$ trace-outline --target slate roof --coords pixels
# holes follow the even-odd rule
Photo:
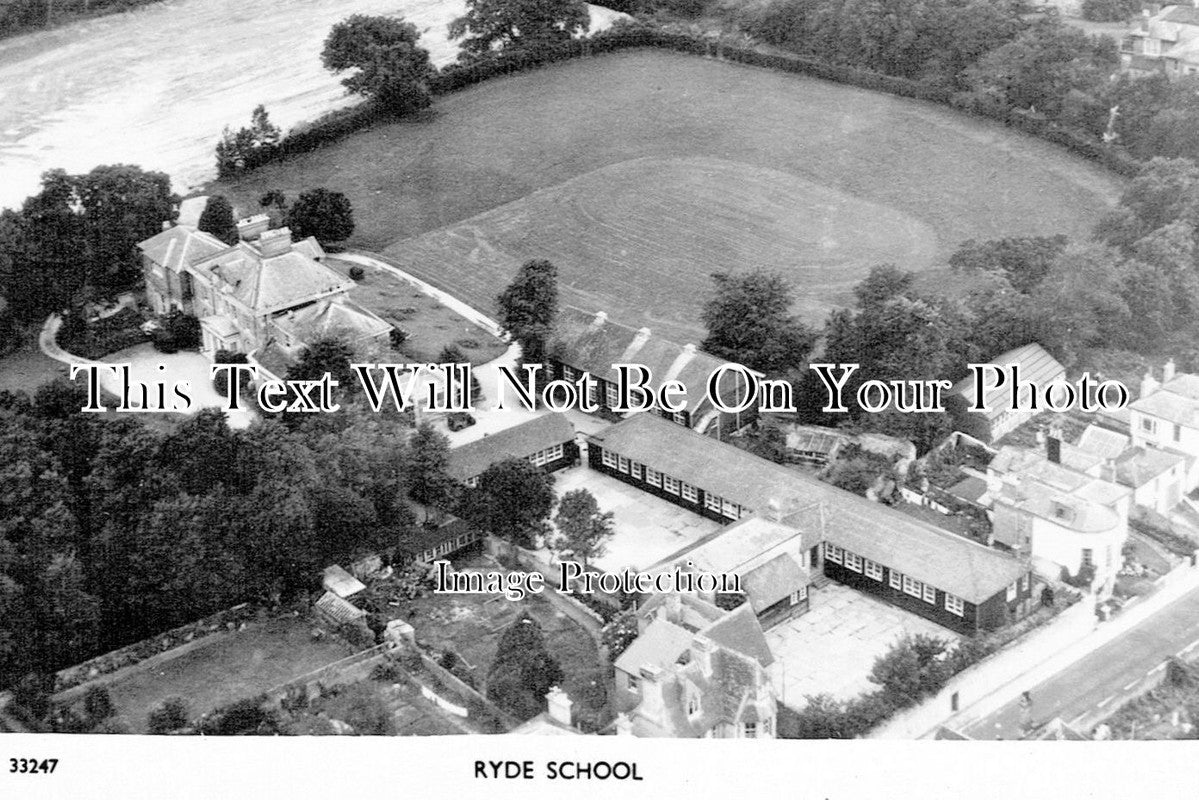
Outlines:
[[[826,540],[974,603],[982,602],[1008,586],[1028,571],[1017,559],[820,481],[799,471],[791,470],[651,414],[636,414],[589,437],[594,443],[753,510],[765,511],[772,501],[804,507],[818,502],[824,506]]]
[[[1187,25],[1199,25],[1199,10],[1192,5],[1187,5],[1179,4],[1165,10],[1159,18],[1161,21]]]
[[[1138,488],[1152,481],[1176,466],[1185,463],[1186,459],[1182,454],[1155,448],[1133,447],[1116,459],[1116,478],[1119,483],[1134,488]]]
[[[1137,399],[1130,404],[1131,409],[1179,424],[1199,428],[1199,376],[1183,374],[1177,376],[1147,396]]]
[[[676,380],[684,384],[687,409],[694,412],[705,402],[709,376],[726,361],[699,350],[693,345],[681,345],[652,335],[649,329],[635,329],[573,307],[564,307],[559,313],[549,351],[565,363],[605,380],[616,381],[617,374],[612,365],[616,363],[630,363],[644,365],[653,373],[650,385],[656,387],[668,380]],[[736,381],[730,378],[721,383],[721,397],[731,404],[736,394]]]
[[[208,258],[193,263],[193,267],[198,273],[210,275],[219,287],[251,309],[257,314],[266,314],[300,305],[326,295],[351,289],[354,282],[296,249],[294,243],[288,252],[265,258],[254,243],[240,241],[236,245]]]
[[[285,312],[274,318],[274,323],[279,329],[292,336],[298,341],[309,343],[330,335],[341,334],[353,341],[383,336],[393,327],[370,311],[345,298],[327,298],[291,311]]]
[[[745,574],[742,579],[743,588],[746,594],[748,602],[755,613],[761,613],[766,609],[789,596],[801,587],[810,584],[810,574],[788,553],[780,553],[775,557]]]
[[[1076,446],[1080,449],[1093,453],[1104,458],[1116,458],[1129,447],[1131,440],[1128,435],[1114,431],[1092,424],[1083,431]]]
[[[996,501],[1022,509],[1062,527],[1081,533],[1105,533],[1120,525],[1120,518],[1115,511],[1105,505],[1054,490],[1035,480],[1029,480],[1016,486],[1006,485],[1002,486]]]
[[[491,465],[510,458],[523,459],[541,450],[560,444],[573,441],[575,433],[574,427],[566,416],[560,413],[551,413],[536,417],[524,423],[489,435],[456,448],[450,452],[448,474],[460,482],[480,475]]]
[[[989,363],[1004,366],[1015,364],[1019,366],[1019,375],[1021,383],[1030,382],[1042,387],[1058,378],[1064,377],[1065,369],[1050,353],[1037,343],[1032,343],[1013,349],[993,358]],[[984,399],[990,411],[984,412],[970,412],[979,414],[989,420],[997,418],[1009,408],[1011,386],[1005,383],[1002,387],[993,388],[986,392]],[[949,394],[962,396],[968,404],[972,404],[974,399],[974,380],[971,374],[954,385]],[[1025,399],[1026,395],[1021,395],[1021,401]]]
[[[229,246],[207,233],[179,225],[176,225],[139,243],[138,247],[150,260],[174,272],[179,272],[186,266],[194,264],[223,251],[228,250]]]
[[[775,661],[754,609],[747,603],[730,611],[700,631],[700,635],[705,636],[718,645],[754,659],[764,667],[768,667]]]
[[[689,648],[693,633],[665,619],[656,618],[647,627],[626,649],[614,662],[615,668],[638,677],[641,666],[650,665],[663,669],[670,669]]]

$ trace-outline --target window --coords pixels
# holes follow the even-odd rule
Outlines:
[[[643,474],[644,468],[642,464],[638,462],[631,462],[631,474],[634,478],[641,479],[643,478]]]
[[[1151,434],[1155,433],[1156,427],[1156,422],[1148,417],[1141,417],[1141,427],[1142,431]]]
[[[753,722],[746,722],[743,726],[744,738],[757,738],[757,725]]]
[[[699,710],[699,705],[698,698],[693,692],[688,692],[688,715],[691,716],[695,715]]]
[[[591,404],[594,405],[598,404],[598,381],[592,380],[587,382],[588,397]]]
[[[681,493],[683,498],[691,502],[698,502],[698,495],[696,487],[693,486],[684,482],[681,485]]]
[[[573,369],[569,366],[563,364],[563,379],[568,382],[572,382],[576,379],[577,375]]]
[[[882,581],[883,570],[880,564],[869,560],[865,560],[864,565],[864,571],[867,576],[877,581]]]
[[[722,503],[722,507],[721,511],[722,515],[731,519],[738,519],[742,514],[742,509],[735,503],[725,500]]]
[[[686,412],[675,412],[672,416],[672,420],[679,425],[688,426],[687,414]]]
[[[1093,550],[1089,548],[1083,548],[1081,558],[1082,566],[1087,567],[1094,567],[1093,556]]]
[[[630,464],[629,459],[619,455],[618,460],[618,470],[623,473],[628,474],[630,471]]]
[[[1173,426],[1173,441],[1177,442],[1181,442],[1181,435],[1182,429],[1180,425],[1176,423]]]
[[[705,493],[704,505],[708,509],[718,513],[721,512],[723,499],[711,493]]]
[[[890,572],[889,582],[891,587],[897,589],[901,589],[902,585],[901,582],[902,574],[892,570]]]
[[[662,477],[661,473],[651,468],[646,467],[646,482],[653,486],[661,486],[662,482]]]
[[[1018,582],[1015,582],[1007,587],[1006,596],[1006,600],[1010,602],[1016,599],[1018,592]]]
[[[829,543],[825,543],[825,557],[827,561],[838,564],[842,564],[842,553],[841,549]]]
[[[936,588],[925,583],[923,586],[923,597],[924,601],[935,605],[936,601]]]
[[[616,385],[611,383],[606,383],[606,403],[609,408],[612,408],[616,406],[619,398],[618,395],[618,391]]]
[[[861,572],[863,561],[861,557],[848,551],[845,551],[844,556],[844,565],[849,569],[855,572]]]
[[[964,616],[964,600],[946,592],[944,602],[945,609],[958,616]]]
[[[639,678],[635,676],[629,675],[628,678],[628,689],[632,692],[639,693]]]
[[[904,575],[902,579],[903,583],[903,591],[908,594],[918,598],[922,597],[922,584],[909,577]]]
[[[680,482],[676,479],[669,476],[663,475],[663,486],[666,491],[675,495],[679,494]]]
[[[767,736],[771,736],[773,728],[773,722],[772,718],[765,718],[762,723],[763,733]]]
[[[465,482],[466,486],[473,488],[477,487],[479,484],[479,476],[469,477]]]
[[[553,461],[561,459],[564,454],[564,446],[561,444],[557,444],[547,450],[547,458],[546,456],[547,463]]]
[[[795,592],[791,593],[790,598],[790,605],[795,605],[807,599],[807,586],[802,586]]]
[[[602,453],[602,462],[605,467],[616,468],[617,464],[617,456],[610,451],[604,450]]]

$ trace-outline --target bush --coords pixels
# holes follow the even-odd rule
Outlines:
[[[161,735],[175,732],[187,726],[189,719],[188,707],[186,701],[179,697],[172,697],[165,700],[158,706],[150,712],[148,719],[148,732],[152,734]]]
[[[264,734],[276,732],[277,726],[273,717],[262,707],[265,699],[261,697],[237,701],[215,712],[200,723],[198,730],[202,735],[222,735],[227,736],[249,734]]]
[[[365,271],[360,265],[355,265],[350,268],[349,273],[350,278],[355,281],[361,281],[365,276]]]
[[[409,333],[400,328],[393,326],[392,330],[389,333],[390,346],[394,349],[400,349],[409,337]]]
[[[1141,0],[1083,0],[1081,8],[1082,18],[1089,21],[1098,22],[1124,22],[1141,10]]]
[[[198,318],[175,309],[163,320],[160,328],[154,333],[153,342],[155,346],[160,352],[168,353],[174,353],[180,350],[198,349],[201,343],[201,327]]]
[[[214,354],[214,363],[221,364],[248,364],[248,358],[246,354],[221,349]],[[216,375],[213,380],[214,387],[221,396],[228,398],[228,376],[224,371]],[[244,398],[248,387],[252,380],[249,374],[243,372],[238,373],[238,380],[240,396]]]

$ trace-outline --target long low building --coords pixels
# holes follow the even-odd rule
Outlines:
[[[486,436],[456,448],[450,452],[448,474],[454,479],[469,486],[476,486],[481,475],[492,465],[511,458],[523,459],[550,472],[572,465],[578,457],[574,427],[564,414],[554,413],[536,417],[526,422]]]
[[[823,529],[819,537],[806,530],[799,563],[812,572],[822,569],[826,576],[870,593],[956,631],[968,634],[1000,627],[1032,609],[1032,566],[1019,558],[982,545],[721,442],[649,414],[640,413],[589,437],[587,459],[590,467],[709,518],[728,522],[756,514],[769,515],[783,522],[790,513],[819,504]],[[806,580],[805,571],[796,569],[797,580]],[[737,535],[734,527],[721,535]]]

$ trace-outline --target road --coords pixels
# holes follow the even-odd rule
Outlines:
[[[1026,713],[1018,699],[963,729],[963,733],[975,739],[1020,739],[1025,718],[1035,724],[1041,724],[1058,717],[1068,722],[1112,702],[1115,695],[1128,688],[1169,657],[1182,651],[1199,647],[1199,589],[1194,589],[1147,618],[1140,624],[1030,690],[1032,705]]]

